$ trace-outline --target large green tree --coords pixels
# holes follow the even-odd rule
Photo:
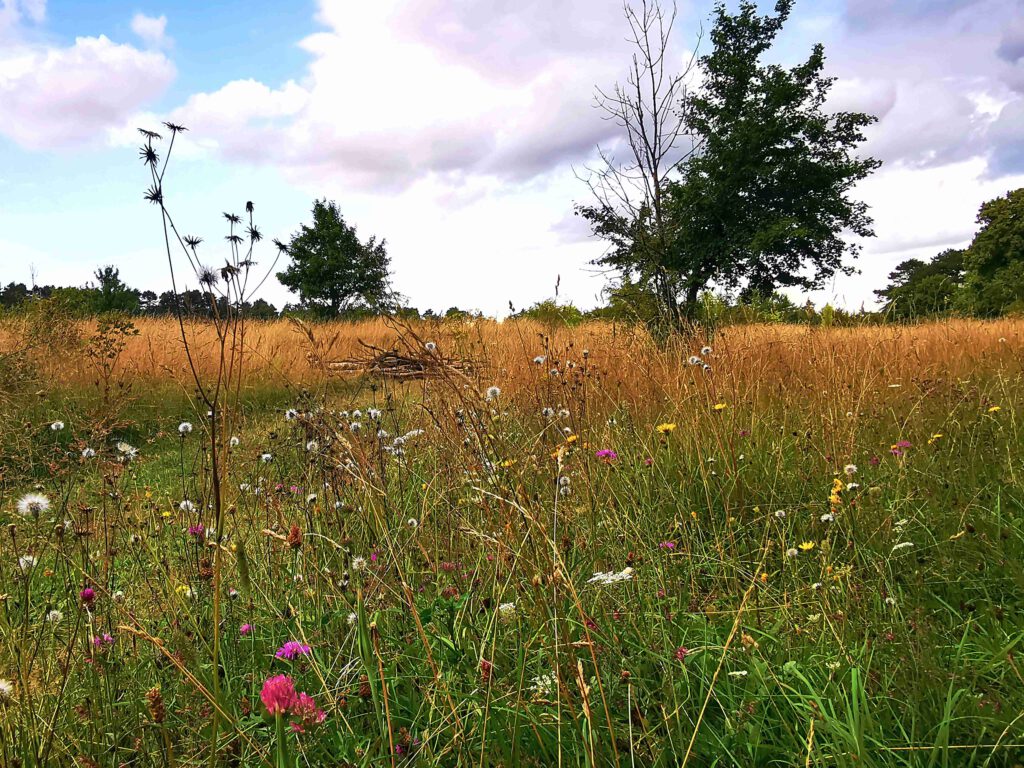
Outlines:
[[[384,309],[390,307],[393,297],[389,288],[389,261],[385,241],[372,236],[364,242],[359,239],[355,227],[347,224],[336,203],[318,199],[314,204],[312,225],[303,224],[287,245],[278,242],[279,247],[290,257],[290,265],[276,275],[281,283],[299,295],[303,306],[334,315],[356,308]]]
[[[789,69],[763,61],[790,14],[794,0],[777,0],[773,14],[761,15],[752,0],[743,0],[734,14],[721,2],[715,5],[711,52],[699,59],[703,80],[694,93],[682,88],[676,108],[696,146],[661,179],[660,209],[655,210],[653,193],[642,196],[636,215],[624,217],[608,205],[577,209],[612,247],[598,262],[657,296],[668,290],[675,294],[660,305],[689,319],[697,316],[701,292],[714,287],[741,291],[747,296],[770,296],[778,287],[816,288],[837,272],[853,272],[846,260],[859,252],[850,235],[865,237],[873,235],[866,204],[852,198],[852,188],[880,164],[856,152],[873,117],[862,113],[827,110],[826,101],[834,79],[824,75],[824,47],[816,44],[806,61]]]
[[[957,301],[958,308],[970,314],[992,317],[1010,312],[1024,312],[1024,187],[982,204],[976,220],[982,226],[964,255],[964,285]]]
[[[702,87],[688,105],[688,125],[701,141],[700,149],[688,163],[683,179],[670,185],[677,228],[672,266],[683,277],[684,304],[691,312],[701,291],[713,283],[724,288],[740,288],[747,294],[769,295],[778,287],[814,288],[837,272],[853,272],[843,257],[856,255],[858,248],[847,236],[867,237],[873,234],[866,204],[851,198],[852,187],[881,164],[875,159],[857,156],[856,149],[863,140],[863,128],[876,119],[860,112],[829,112],[824,105],[834,79],[823,75],[825,59],[822,44],[815,45],[806,61],[789,69],[762,61],[791,12],[794,0],[777,0],[774,15],[758,15],[756,3],[746,0],[731,14],[722,1],[716,5],[711,40],[714,49],[700,60],[704,76]]]

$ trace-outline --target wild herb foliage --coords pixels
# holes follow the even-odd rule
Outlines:
[[[32,466],[4,471],[0,512],[0,727],[2,764],[441,765],[1003,765],[1021,759],[1023,696],[1018,658],[1024,628],[1020,324],[931,326],[886,339],[884,329],[792,331],[790,337],[724,336],[709,346],[663,350],[584,327],[573,336],[524,336],[508,325],[481,347],[432,325],[406,328],[395,342],[412,354],[449,356],[466,346],[488,354],[476,373],[427,381],[324,383],[261,394],[247,382],[220,455],[221,515],[214,506],[209,421],[202,401],[169,400],[148,381],[114,426],[95,417],[103,389],[82,395],[57,380],[40,399],[23,401],[23,424],[4,427],[32,450]],[[132,335],[119,358],[130,362]]]

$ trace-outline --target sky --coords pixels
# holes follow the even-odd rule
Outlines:
[[[270,238],[287,239],[309,217],[313,199],[332,198],[361,235],[386,238],[396,288],[421,310],[458,306],[499,315],[556,295],[583,308],[598,305],[608,278],[590,264],[604,250],[572,208],[591,199],[579,176],[603,146],[614,152],[622,137],[594,106],[594,91],[623,80],[630,54],[620,0],[220,0],[216,4],[197,0],[0,0],[0,282],[83,285],[97,267],[112,263],[129,285],[161,291],[170,285],[158,210],[143,200],[148,174],[138,158],[138,127],[159,130],[166,119],[189,127],[174,152],[164,185],[168,207],[182,231],[204,237],[201,256],[214,266],[222,261],[223,212],[242,212],[250,200],[266,241],[255,257],[266,269],[276,256]],[[800,0],[768,60],[790,66],[804,59],[815,42],[824,42],[829,76],[835,77],[829,108],[866,111],[879,117],[861,151],[883,161],[882,168],[855,188],[854,196],[870,204],[877,237],[864,241],[856,275],[837,278],[809,298],[852,309],[875,306],[874,293],[897,262],[969,243],[980,203],[1024,185],[1024,0]],[[706,49],[712,0],[680,0],[674,33],[674,62]],[[279,306],[294,298],[271,277],[260,294]]]

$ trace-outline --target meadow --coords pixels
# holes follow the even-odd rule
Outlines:
[[[218,375],[216,335],[201,321],[186,323],[190,362],[174,320],[86,323],[40,311],[2,318],[0,332],[0,765],[105,766],[1008,766],[1024,761],[1024,378],[1024,321],[1016,319],[854,327],[739,325],[658,345],[639,327],[592,322],[573,328],[519,321],[324,324],[250,323],[231,344],[243,357],[222,412],[207,413],[193,381]],[[401,380],[329,373],[322,363],[366,354],[362,342],[430,360],[467,360],[463,369]]]

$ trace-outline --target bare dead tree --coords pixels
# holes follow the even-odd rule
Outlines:
[[[611,268],[627,280],[636,279],[655,293],[663,317],[677,328],[681,322],[677,300],[678,288],[668,265],[671,242],[670,222],[666,212],[666,191],[668,182],[673,179],[697,147],[687,129],[689,80],[695,65],[700,32],[693,50],[676,71],[671,58],[670,42],[678,11],[674,3],[669,12],[656,0],[642,0],[638,7],[627,3],[623,9],[631,32],[627,38],[633,49],[629,73],[624,83],[616,83],[610,91],[597,87],[594,105],[622,129],[621,156],[606,148],[598,146],[599,164],[595,167],[586,166],[577,176],[588,185],[594,204],[576,206],[576,212],[590,221],[594,234],[609,242],[609,251],[594,263]]]

